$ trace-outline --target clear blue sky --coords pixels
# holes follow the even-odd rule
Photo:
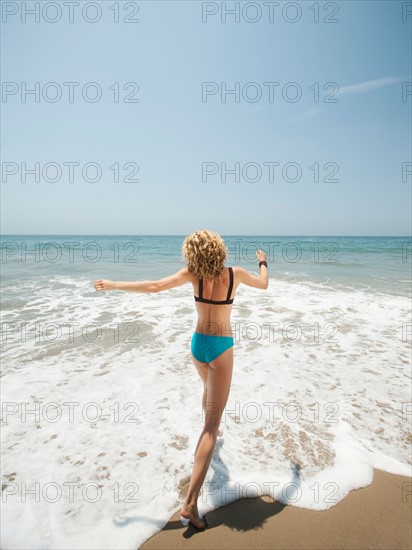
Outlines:
[[[206,227],[227,235],[408,235],[411,231],[411,175],[402,182],[402,163],[411,162],[411,94],[402,102],[402,83],[411,81],[411,15],[402,22],[403,1],[346,1],[334,3],[339,9],[335,14],[320,1],[319,23],[314,23],[313,1],[296,2],[301,11],[299,21],[289,23],[297,14],[292,8],[282,17],[283,2],[273,10],[274,22],[269,20],[269,8],[260,2],[261,19],[253,23],[258,7],[242,13],[246,2],[239,2],[240,22],[230,15],[222,22],[222,2],[209,2],[208,11],[218,10],[202,23],[202,1],[100,2],[101,18],[96,24],[85,21],[77,7],[71,24],[68,9],[62,7],[62,17],[56,24],[45,21],[57,17],[52,7],[36,23],[30,14],[23,23],[20,2],[10,2],[19,12],[2,17],[2,81],[9,83],[2,105],[2,233],[11,234],[185,234]],[[36,181],[32,175],[21,181],[22,162],[32,169],[37,161],[41,168],[53,161],[63,169],[60,182]],[[97,82],[102,90],[102,99],[94,104],[84,100],[80,90],[89,82]],[[102,174],[99,182],[86,182],[80,170],[91,161],[100,164]],[[298,84],[303,95],[298,102],[285,101],[281,89],[293,81]],[[28,89],[40,82],[40,102],[27,95],[25,104],[20,96],[25,81]],[[225,104],[221,99],[222,83],[231,88],[240,82],[240,102],[227,94]],[[54,93],[48,82],[57,82],[63,97],[55,103],[45,101],[41,93]],[[137,104],[121,101],[134,88],[122,89],[126,82],[138,83]],[[240,162],[240,182],[230,175],[222,182],[221,164],[233,169]],[[122,169],[127,162],[139,165],[138,182],[121,181],[133,168]],[[322,90],[328,81],[338,84],[337,104],[323,101],[334,89]],[[218,92],[202,101],[202,82],[214,82]],[[302,168],[301,181],[292,182],[296,172],[291,168],[282,177],[282,167],[295,162]],[[252,181],[256,173],[251,166],[243,178],[242,168],[252,161],[263,171],[260,181]],[[202,162],[220,170],[202,182]],[[329,161],[338,167],[334,183],[323,181],[333,168],[323,169]],[[119,162],[121,182],[115,183],[110,167]],[[71,104],[66,82],[79,82]],[[120,86],[120,102],[114,102],[111,87],[117,81]],[[70,183],[67,162],[77,162],[74,181]],[[266,82],[279,82],[271,103]],[[244,100],[242,89],[252,100],[257,89],[263,94],[258,102]],[[276,163],[273,182],[269,181],[268,163]],[[114,23],[112,6],[118,4],[120,23]],[[315,102],[312,87],[319,82],[320,102]],[[314,181],[313,165],[319,163],[319,181]],[[138,23],[123,23],[125,15],[139,19]],[[328,14],[339,22],[323,23]],[[95,13],[91,7],[86,16],[93,20]],[[294,94],[293,86],[288,88],[291,98]]]

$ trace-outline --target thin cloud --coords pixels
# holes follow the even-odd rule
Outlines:
[[[385,78],[367,81],[352,85],[345,86],[340,88],[334,95],[341,95],[357,93],[366,93],[383,87],[388,85],[402,81],[404,79],[401,77],[389,77]]]
[[[321,110],[319,109],[310,109],[306,111],[303,114],[292,118],[288,120],[291,122],[297,122],[303,120],[316,114]]]
[[[363,82],[356,84],[341,87],[334,93],[333,97],[340,95],[344,95],[361,93],[365,93],[376,90],[385,86],[403,81],[405,79],[402,77],[386,77],[388,78],[377,79]],[[314,115],[321,111],[319,109],[309,109],[302,114],[296,117],[289,119],[289,122],[298,122]]]

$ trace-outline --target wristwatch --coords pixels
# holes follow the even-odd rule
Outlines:
[[[267,268],[267,262],[265,261],[260,261],[259,264],[259,268],[263,265],[265,265]]]

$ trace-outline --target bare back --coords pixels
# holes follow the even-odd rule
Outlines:
[[[232,308],[232,304],[214,304],[197,301],[195,302],[198,315],[198,319],[196,327],[196,332],[213,335],[233,336],[231,328],[230,319]],[[238,268],[233,267],[233,287],[230,289],[230,283],[229,268],[225,267],[222,276],[218,279],[203,279],[203,285],[196,275],[192,274],[191,282],[193,286],[194,296],[199,297],[199,286],[202,291],[203,298],[207,300],[218,301],[225,301],[228,296],[228,289],[231,290],[229,298],[233,299],[237,288],[239,284],[239,278],[236,276]]]

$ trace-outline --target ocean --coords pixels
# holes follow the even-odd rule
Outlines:
[[[100,278],[127,281],[160,279],[184,267],[181,251],[184,236],[3,235],[1,268],[2,340],[1,398],[2,402],[2,547],[6,549],[135,549],[164,526],[170,516],[181,507],[191,472],[195,447],[202,428],[202,385],[190,358],[190,341],[197,320],[192,288],[189,284],[156,294],[94,291],[93,282]],[[257,275],[256,249],[262,248],[268,257],[269,288],[264,291],[240,285],[233,304],[234,368],[231,391],[213,459],[199,501],[200,515],[239,498],[265,494],[292,506],[323,511],[337,504],[352,490],[372,483],[374,468],[401,475],[411,476],[411,442],[412,242],[410,237],[383,237],[223,236],[229,249],[226,265],[238,265]]]

